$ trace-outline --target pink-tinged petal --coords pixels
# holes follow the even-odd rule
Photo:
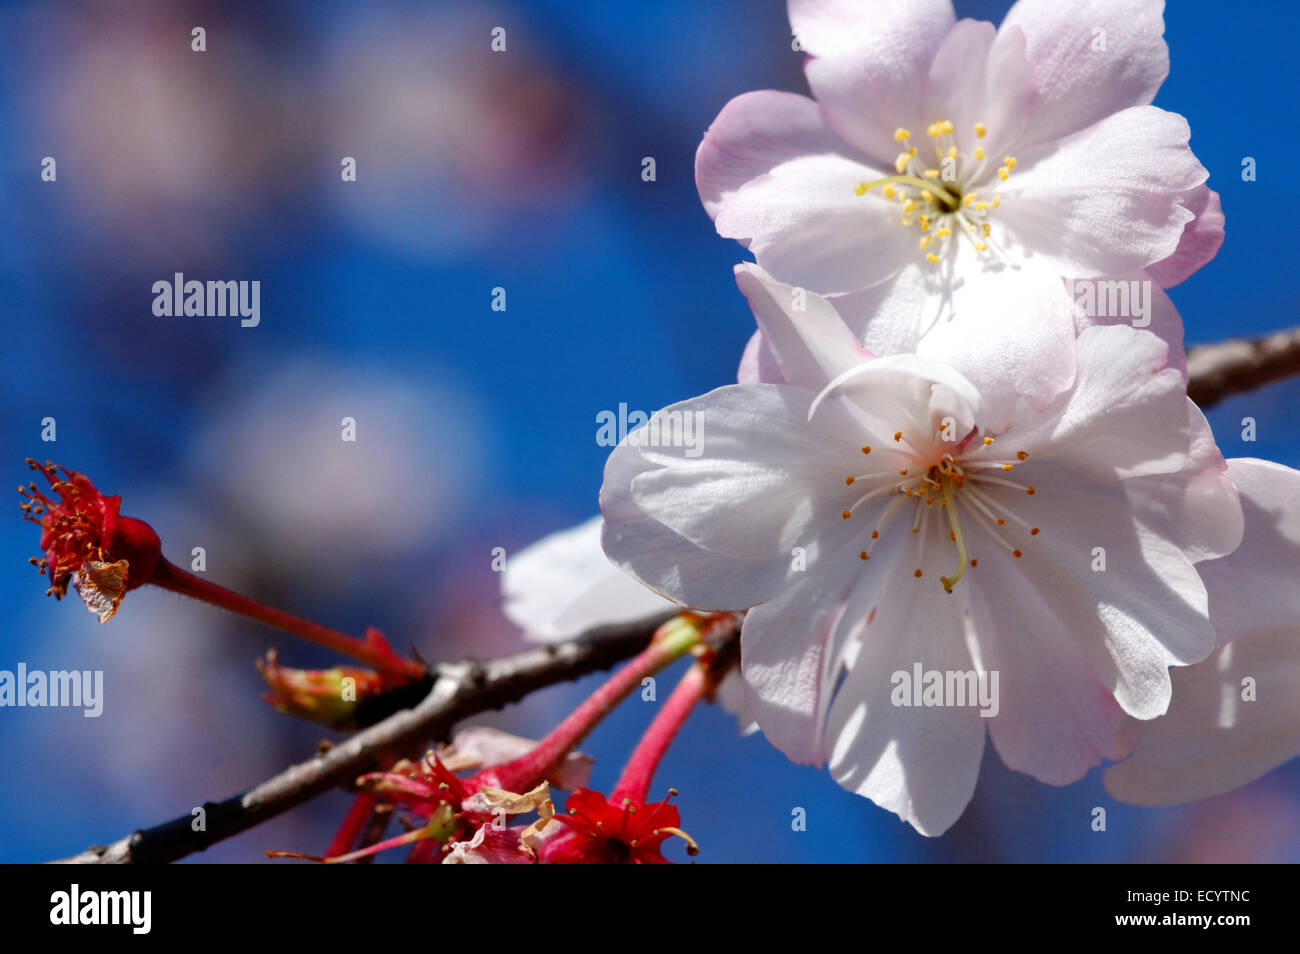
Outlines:
[[[996,429],[1007,419],[1017,397],[1023,397],[1038,409],[1044,407],[1070,386],[1074,378],[1076,322],[1072,306],[1056,272],[1028,262],[1014,267],[993,261],[966,247],[959,247],[939,266],[923,261],[907,266],[892,280],[865,291],[829,298],[867,350],[880,355],[914,352],[950,364],[979,388],[985,399],[985,426]]]
[[[1047,142],[1079,131],[1120,110],[1150,103],[1169,71],[1169,53],[1164,39],[1163,0],[1080,0],[1066,4],[1057,0],[1019,0],[1002,21],[1001,31],[1022,30],[1026,39],[1028,59],[1036,73],[1039,101],[1025,139],[1029,142]]]
[[[997,535],[1023,554],[1013,565],[1051,603],[1090,662],[1091,669],[1127,713],[1149,719],[1166,711],[1170,692],[1168,667],[1200,662],[1213,648],[1215,639],[1208,617],[1205,589],[1187,552],[1135,517],[1133,504],[1123,483],[1104,484],[1053,461],[1031,458],[1014,471],[1022,485],[1032,483],[1037,491],[1032,497],[1012,487],[983,488],[988,507],[995,513],[1013,516]],[[970,553],[980,564],[968,577],[974,585],[982,585],[985,558],[996,543],[972,543]],[[994,606],[995,613],[1011,608]]]
[[[792,548],[805,548],[807,567],[815,567],[829,529],[842,530],[843,468],[846,457],[862,441],[863,425],[841,402],[829,402],[810,422],[808,413],[817,392],[791,386],[731,385],[660,411],[646,427],[653,428],[657,417],[679,414],[694,419],[706,452],[692,458],[690,448],[661,445],[637,448],[649,467],[632,477],[631,490],[636,506],[647,515],[721,558],[772,560],[783,564],[782,579],[798,579],[802,570],[793,565]]]
[[[1182,204],[1196,216],[1187,224],[1175,252],[1168,258],[1149,266],[1145,271],[1164,288],[1170,288],[1182,282],[1217,254],[1225,238],[1225,219],[1219,194],[1202,184],[1181,197]]]
[[[1167,345],[1152,333],[1117,325],[1084,329],[1078,339],[1077,385],[1040,416],[1021,408],[1009,438],[1033,457],[1042,452],[1099,482],[1108,483],[1145,474],[1164,474],[1180,471],[1187,463],[1191,440],[1185,383],[1178,370],[1167,367]]]
[[[768,173],[782,164],[807,155],[839,154],[852,159],[854,151],[825,124],[820,109],[812,99],[793,93],[766,90],[745,93],[729,101],[706,132],[696,154],[695,169],[697,189],[710,218],[716,218],[727,199],[747,183]]]
[[[519,831],[508,827],[497,828],[491,822],[480,826],[471,840],[463,842],[454,842],[449,845],[449,851],[442,863],[449,864],[536,864],[536,853],[524,844]]]
[[[962,248],[961,280],[951,294],[950,307],[925,328],[914,349],[921,356],[951,365],[980,390],[984,405],[984,428],[997,431],[1012,417],[1018,397],[1025,399],[1034,409],[1045,409],[1074,383],[1076,360],[1075,320],[1073,309],[1057,277],[1041,269],[1025,267],[1014,273],[973,261],[973,250]]]
[[[863,349],[836,310],[826,299],[804,289],[777,282],[755,265],[742,264],[735,267],[737,284],[749,303],[766,343],[777,363],[783,380],[794,385],[819,390],[828,382],[853,366],[871,358],[871,354]]]
[[[1077,333],[1091,326],[1125,325],[1151,332],[1168,345],[1167,366],[1177,369],[1186,379],[1187,371],[1183,322],[1172,300],[1147,269],[1109,278],[1066,280],[1067,293],[1075,303],[1074,311]]]
[[[1105,758],[1115,759],[1114,731],[1123,712],[1100,675],[1094,656],[1107,637],[1087,599],[1078,593],[1043,592],[1023,571],[1025,558],[1017,559],[977,530],[969,542],[980,565],[965,578],[971,592],[973,622],[984,669],[999,673],[997,711],[988,721],[993,742],[1005,765],[1049,784],[1063,785],[1075,781]],[[1078,575],[1090,571],[1083,562],[1076,569]],[[1067,615],[1072,608],[1086,615],[1077,618]],[[1029,560],[1040,556],[1026,545]],[[1091,641],[1094,651],[1085,650],[1085,641]]]
[[[1148,106],[1137,106],[1112,115],[1068,139],[1020,152],[1018,167],[1005,184],[997,221],[1005,226],[1010,255],[1041,258],[1065,278],[1081,278],[1121,274],[1162,261],[1174,253],[1193,214],[1179,197],[1204,182],[1208,174],[1188,146],[1190,130],[1184,117]]]
[[[915,446],[928,445],[937,430],[953,430],[958,436],[968,433],[984,415],[981,395],[971,382],[950,366],[912,354],[902,354],[885,357],[851,367],[830,383],[815,399],[810,409],[813,421],[842,449],[846,427],[837,416],[841,410],[838,399],[843,398],[854,414],[860,430],[883,437],[897,433]],[[893,454],[887,446],[872,453]]]
[[[827,153],[806,155],[785,162],[723,197],[714,222],[720,235],[739,240],[750,249],[759,264],[776,279],[830,295],[867,287],[888,278],[915,256],[915,246],[900,230],[898,207],[875,190],[859,197],[854,190],[862,183],[879,179],[884,173],[851,158]]]
[[[1244,529],[1243,512],[1238,492],[1203,413],[1191,401],[1187,401],[1191,438],[1188,461],[1179,473],[1156,474],[1133,478],[1126,485],[1136,518],[1179,547],[1194,562],[1213,560],[1235,551],[1242,542]]]
[[[747,343],[742,355],[737,374],[737,383],[744,384],[762,383],[783,384],[788,383],[772,350],[761,330],[756,330]]]
[[[852,551],[843,552],[817,577],[810,577],[777,598],[749,612],[742,631],[742,669],[755,717],[767,738],[793,761],[818,765],[829,760],[831,773],[843,787],[876,801],[927,835],[941,834],[958,818],[973,793],[983,746],[984,722],[974,708],[902,707],[893,703],[896,671],[912,674],[917,663],[927,670],[971,670],[973,666],[963,638],[961,596],[911,599],[921,587],[939,589],[938,577],[953,567],[944,565],[945,553],[930,540],[923,554],[918,539],[907,533],[884,535],[869,562]]]
[[[742,676],[733,669],[723,679],[715,689],[714,699],[724,710],[736,717],[739,724],[740,735],[747,736],[759,731],[759,727],[753,717]]]
[[[1173,805],[1223,793],[1248,783],[1300,754],[1300,627],[1292,626],[1264,631],[1225,645],[1203,663],[1173,672],[1174,698],[1167,715],[1151,721],[1126,720],[1119,733],[1120,743],[1134,754],[1105,772],[1105,788],[1118,800],[1141,805]],[[1244,699],[1246,679],[1254,681],[1254,700]]]
[[[807,575],[770,601],[752,609],[746,616],[742,628],[741,666],[748,708],[768,740],[795,763],[822,766],[827,756],[824,734],[826,713],[832,701],[835,674],[842,663],[843,644],[850,633],[861,630],[870,611],[885,597],[885,584],[889,578],[890,559],[898,540],[885,540],[885,550],[868,563],[853,555],[830,562],[822,574]]]
[[[508,558],[502,581],[505,615],[530,637],[542,640],[559,640],[569,638],[592,627],[647,618],[671,610],[674,606],[611,563],[601,549],[601,517],[597,516],[574,528],[550,535]]]
[[[789,0],[789,14],[793,32],[810,58],[806,65],[807,80],[831,127],[856,147],[883,163],[892,163],[897,148],[892,136],[896,128],[912,126],[921,120],[925,82],[931,62],[955,22],[950,0],[876,0],[870,3],[853,0]]]
[[[949,555],[931,540],[922,554],[917,536],[902,534],[901,554],[892,560],[884,587],[892,598],[880,602],[873,618],[860,604],[845,613],[856,626],[846,650],[846,673],[827,714],[825,735],[829,770],[840,786],[871,799],[928,836],[939,836],[958,819],[975,791],[987,723],[976,706],[896,706],[904,686],[895,674],[921,670],[965,672],[976,670],[967,646],[963,618],[965,599],[960,590],[945,596],[936,578],[952,569]],[[832,669],[828,685],[836,685],[837,672]]]
[[[1034,110],[1036,98],[1036,83],[1033,70],[1026,57],[1024,36],[1018,28],[998,32],[991,23],[963,19],[950,31],[930,67],[925,96],[924,116],[930,121],[949,118],[954,124],[954,139],[961,153],[969,158],[977,147],[982,146],[992,157],[999,157],[1019,142]],[[974,128],[978,122],[987,130],[984,138],[978,138]],[[928,160],[928,143],[920,139],[921,156]]]
[[[1242,638],[1257,630],[1300,624],[1300,588],[1295,584],[1300,567],[1300,472],[1273,462],[1246,458],[1229,459],[1227,473],[1239,491],[1244,519],[1244,531],[1240,547],[1225,557],[1198,566],[1209,593],[1211,618],[1221,642]]]

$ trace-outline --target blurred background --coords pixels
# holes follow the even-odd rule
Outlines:
[[[758,87],[807,91],[780,0],[432,2],[57,2],[0,3],[0,271],[5,331],[0,422],[0,465],[12,485],[28,479],[24,457],[49,457],[85,473],[158,530],[174,562],[203,546],[209,578],[356,634],[371,624],[430,659],[507,654],[522,644],[501,612],[492,548],[509,552],[594,514],[606,449],[595,444],[595,414],[623,403],[649,411],[731,381],[753,321],[730,273],[743,251],[716,235],[695,194],[692,157],[705,129],[730,97]],[[118,616],[102,628],[74,596],[56,605],[26,559],[37,551],[37,531],[17,514],[0,522],[0,668],[103,669],[106,701],[99,720],[72,709],[0,710],[0,862],[58,858],[235,793],[310,753],[324,731],[277,715],[262,703],[253,659],[274,644],[288,666],[332,665],[332,657],[263,628],[151,588],[132,593]],[[977,796],[947,836],[928,840],[815,769],[793,766],[758,735],[740,739],[734,718],[711,706],[697,713],[658,773],[657,788],[677,787],[685,826],[702,844],[701,862],[926,861],[1300,861],[1300,792],[1297,761],[1237,792],[1194,806],[1149,811],[1112,802],[1096,769],[1075,786],[1053,789],[1006,770],[989,747]],[[1235,4],[1227,27],[1222,3],[1178,0],[1165,13],[1173,68],[1155,103],[1185,115],[1227,214],[1228,239],[1217,259],[1173,292],[1192,344],[1296,323],[1291,255],[1276,216],[1298,198],[1293,166],[1296,59],[1263,54],[1262,40],[1297,27],[1290,3]],[[1231,401],[1210,414],[1224,453],[1300,464],[1294,421],[1300,380]],[[261,281],[261,325],[243,329],[236,318],[155,318],[151,285],[178,272],[194,278]],[[263,848],[321,852],[350,801],[334,793],[190,860],[261,861]],[[652,711],[633,698],[583,745],[598,760],[593,784],[607,789]],[[537,737],[595,686],[595,678],[546,691],[483,721]],[[999,21],[1010,3],[957,0],[958,14]],[[1094,805],[1107,807],[1109,831],[1089,830]],[[357,182],[340,181],[341,157],[356,157]],[[343,416],[356,418],[357,443],[339,441]],[[1241,442],[1242,417],[1257,419],[1258,441]],[[1258,182],[1240,180],[1244,156],[1258,160]],[[40,181],[43,157],[57,158],[57,182]],[[205,27],[207,52],[190,51],[192,27]],[[44,417],[57,419],[57,443],[41,442]],[[807,809],[807,831],[791,831],[792,808]],[[506,53],[489,49],[496,26],[506,28]],[[641,180],[643,157],[656,159],[656,182]],[[506,311],[490,307],[496,287],[506,289]]]

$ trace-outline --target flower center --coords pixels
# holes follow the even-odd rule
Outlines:
[[[939,445],[928,453],[919,450],[898,431],[893,441],[906,445],[911,454],[904,454],[905,468],[846,476],[844,485],[864,491],[840,514],[846,521],[870,501],[884,502],[873,530],[857,556],[867,562],[873,549],[899,513],[911,506],[911,533],[920,536],[919,560],[923,563],[932,513],[941,533],[943,521],[947,524],[947,539],[955,546],[957,566],[953,574],[939,579],[948,594],[970,568],[978,567],[978,559],[969,554],[963,531],[963,520],[974,521],[1017,559],[1023,556],[1022,546],[1042,531],[994,497],[1008,487],[1032,497],[1037,493],[1035,485],[1018,483],[999,475],[1010,472],[1030,457],[1024,449],[1007,458],[992,449],[996,439],[987,436],[976,441],[974,429],[963,441]],[[924,576],[919,566],[912,575],[919,580]],[[871,455],[871,446],[861,447],[863,455]]]
[[[935,160],[935,165],[928,165],[917,146],[913,145],[911,132],[900,127],[893,137],[904,149],[895,160],[896,175],[858,184],[853,191],[860,197],[881,186],[883,198],[901,203],[901,223],[906,227],[916,225],[920,232],[919,247],[929,262],[938,263],[951,248],[957,234],[964,236],[979,253],[988,252],[991,246],[990,211],[1000,208],[1001,195],[994,192],[990,198],[982,198],[976,188],[988,178],[992,166],[983,145],[976,145],[970,155],[960,152],[954,136],[953,122],[945,119],[931,124],[927,130]],[[1017,165],[1014,157],[1005,155],[995,171],[999,181],[1006,181]],[[982,122],[972,127],[977,141],[982,143],[988,131]]]

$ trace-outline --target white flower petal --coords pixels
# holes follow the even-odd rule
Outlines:
[[[1173,672],[1174,696],[1168,715],[1151,721],[1126,720],[1120,738],[1134,755],[1105,771],[1105,787],[1115,799],[1141,805],[1172,805],[1224,793],[1247,783],[1300,754],[1300,627],[1294,626],[1269,630],[1227,644],[1203,663]],[[1243,699],[1243,679],[1254,680],[1255,700]]]
[[[1240,494],[1245,527],[1240,547],[1224,558],[1204,563],[1198,567],[1209,594],[1211,619],[1222,642],[1238,639],[1257,630],[1300,624],[1300,588],[1295,584],[1300,568],[1300,472],[1269,461],[1236,457],[1228,462],[1227,472]]]
[[[596,626],[648,618],[677,607],[611,563],[600,547],[602,517],[598,515],[578,526],[546,537],[507,559],[502,582],[505,615],[530,637],[543,640],[564,640]]]
[[[974,623],[984,668],[999,673],[998,714],[987,721],[994,744],[1005,765],[1047,783],[1061,785],[1075,781],[1105,758],[1115,758],[1113,735],[1122,710],[1099,675],[1094,653],[1083,648],[1089,640],[1097,650],[1105,643],[1106,629],[1095,616],[1094,606],[1073,586],[1070,592],[1041,590],[1023,571],[1025,558],[1017,560],[998,545],[979,546],[980,533],[971,542],[980,565],[968,574]],[[1073,569],[1077,575],[1090,571],[1083,561]],[[1028,560],[1039,558],[1032,550]]]
[[[735,267],[736,282],[747,299],[770,351],[779,367],[784,382],[818,391],[844,371],[872,357],[857,341],[833,306],[823,297],[776,281],[755,265],[742,264]]]
[[[688,492],[680,510],[667,485],[684,479],[661,449],[643,448],[625,442],[615,449],[607,462],[600,500],[605,520],[602,543],[610,559],[666,597],[701,610],[741,610],[770,598],[799,573],[791,549],[801,545],[811,566],[822,547],[811,526],[802,529],[789,513],[769,510],[764,494],[797,498],[797,491],[779,486],[778,471],[765,475],[753,455],[769,458],[770,440],[787,431],[800,450],[789,448],[777,467],[802,465],[802,454],[817,446],[804,423],[813,392],[769,385],[735,385],[667,410],[703,411],[704,446],[726,463],[728,452],[738,456],[734,468],[700,459],[700,469],[688,471],[703,481],[718,480],[714,491],[740,494],[738,499],[698,491]],[[727,500],[726,526],[744,525],[744,513],[752,523],[747,532],[759,547],[725,546],[725,552],[713,552],[688,537],[691,533],[711,542],[724,527],[710,516],[720,500]],[[664,510],[662,523],[637,501],[643,495]],[[739,469],[758,475],[752,485],[737,476]],[[642,480],[654,477],[660,485],[633,487]],[[817,509],[806,499],[804,513],[810,517]],[[681,466],[688,469],[698,462],[683,457]],[[783,550],[784,539],[800,541]],[[746,437],[746,428],[759,429]],[[824,512],[833,516],[838,507]]]
[[[1017,447],[1033,454],[1050,445],[1054,459],[1069,463],[1075,471],[1102,481],[1181,470],[1187,460],[1192,436],[1184,379],[1177,369],[1166,367],[1167,345],[1152,333],[1117,325],[1084,329],[1078,339],[1077,385],[1040,416],[1022,407],[1012,430]]]
[[[958,22],[946,37],[929,70],[923,115],[930,122],[943,118],[953,122],[955,143],[963,156],[972,157],[977,146],[982,146],[990,157],[1001,157],[1019,142],[1035,108],[1036,84],[1034,72],[1027,59],[1025,39],[1020,29],[1012,29],[999,32],[990,23],[966,19]],[[975,123],[982,124],[986,131],[984,138],[976,137]],[[987,165],[991,171],[1000,163],[1000,159]]]
[[[1091,658],[1094,671],[1128,713],[1146,719],[1164,712],[1169,700],[1168,666],[1200,662],[1213,648],[1216,638],[1208,620],[1206,591],[1189,556],[1174,542],[1159,535],[1139,520],[1123,483],[1102,483],[1052,461],[1030,459],[1020,480],[1033,483],[1037,491],[1031,498],[1018,489],[998,488],[984,492],[994,512],[1016,516],[999,534],[1024,553],[1014,564],[1070,624],[1075,638]],[[983,571],[986,548],[970,553],[981,562],[976,574]],[[1019,521],[1041,528],[1033,535]]]
[[[1005,16],[999,31],[1022,30],[1026,38],[1027,56],[1037,77],[1038,99],[1026,141],[1045,142],[1077,132],[1113,113],[1131,106],[1150,104],[1169,71],[1169,53],[1164,39],[1163,0],[1077,0],[1068,4],[1057,0],[1019,0]]]
[[[761,330],[756,330],[746,344],[737,372],[737,381],[741,384],[763,383],[786,384],[784,375],[770,346]]]
[[[915,244],[898,225],[898,207],[875,191],[861,197],[854,191],[859,184],[883,177],[882,171],[841,155],[823,153],[800,156],[780,164],[726,196],[719,206],[714,220],[720,236],[738,239],[752,251],[759,265],[777,279],[828,294],[857,290],[887,279],[916,256]]]
[[[714,219],[730,197],[749,181],[771,172],[777,166],[806,155],[837,154],[853,159],[851,148],[825,124],[820,108],[812,99],[793,93],[765,90],[741,94],[728,102],[706,132],[696,155],[695,166],[696,184],[706,211]]]
[[[922,117],[922,98],[929,66],[955,21],[950,0],[878,0],[868,3],[857,0],[789,0],[791,28],[810,58],[805,70],[812,91],[825,112],[827,121],[841,136],[882,163],[892,162],[893,132],[898,126],[912,126]]]
[[[1021,151],[1017,168],[1005,186],[997,220],[1010,232],[1009,247],[1013,255],[1042,258],[1065,277],[1078,278],[1120,274],[1165,260],[1174,253],[1193,214],[1180,200],[1181,194],[1202,184],[1208,174],[1188,147],[1190,130],[1184,117],[1149,106],[1137,106],[1109,116],[1068,139]]]
[[[1202,184],[1182,195],[1180,201],[1196,218],[1187,224],[1176,250],[1170,257],[1147,268],[1147,273],[1164,288],[1170,288],[1182,282],[1217,254],[1225,238],[1225,219],[1219,194]]]
[[[836,402],[810,422],[807,418],[815,393],[803,388],[759,384],[727,386],[659,412],[655,417],[675,412],[696,416],[707,452],[693,459],[684,447],[640,447],[641,456],[652,465],[632,478],[633,501],[647,516],[672,528],[696,545],[724,556],[791,561],[792,547],[805,547],[812,565],[828,530],[839,527],[846,451],[859,443],[863,425]]]

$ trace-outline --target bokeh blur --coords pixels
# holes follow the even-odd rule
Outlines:
[[[167,554],[182,564],[202,545],[209,577],[356,634],[371,624],[432,660],[504,654],[522,645],[501,611],[492,547],[511,551],[594,514],[606,449],[595,443],[596,413],[620,405],[649,410],[731,381],[753,321],[730,275],[743,250],[716,236],[693,187],[693,151],[728,98],[758,87],[807,91],[781,0],[464,0],[460,2],[29,2],[0,4],[0,271],[6,344],[0,385],[0,469],[25,482],[25,456],[49,457],[86,473],[160,531]],[[26,559],[36,552],[36,530],[19,520],[0,520],[0,668],[103,669],[107,694],[101,719],[70,709],[0,709],[0,861],[40,861],[69,854],[237,792],[310,753],[324,733],[265,707],[252,659],[274,644],[287,665],[331,665],[332,657],[258,626],[150,588],[131,594],[117,618],[101,627],[74,596],[56,605]],[[1300,764],[1292,763],[1240,791],[1190,807],[1150,810],[1114,804],[1095,770],[1075,786],[1052,788],[1006,770],[989,748],[975,802],[947,836],[928,840],[815,769],[793,766],[758,735],[740,738],[734,718],[713,707],[697,713],[658,774],[658,788],[677,787],[685,826],[703,846],[699,861],[1300,861]],[[1185,115],[1227,214],[1227,240],[1218,258],[1173,293],[1192,344],[1294,324],[1293,261],[1279,217],[1298,198],[1293,166],[1296,58],[1262,53],[1264,39],[1295,34],[1294,5],[1175,0],[1165,12],[1173,70],[1155,103]],[[1229,401],[1210,415],[1224,453],[1300,464],[1294,421],[1300,380]],[[178,272],[194,278],[261,281],[261,320],[154,317],[151,285]],[[335,792],[192,860],[261,861],[263,848],[320,852],[349,802]],[[588,740],[597,787],[608,787],[651,712],[634,698]],[[537,737],[592,688],[594,679],[548,690],[481,721]],[[958,14],[999,21],[1009,2],[957,0]],[[338,440],[343,416],[356,418],[357,443]],[[1108,808],[1108,831],[1089,829],[1096,805]],[[341,181],[342,157],[357,159],[357,182]],[[42,158],[57,159],[57,181],[41,181]],[[792,808],[807,809],[807,831],[791,831]],[[1256,158],[1259,181],[1241,181],[1245,156]],[[205,28],[207,52],[191,51],[192,27]],[[57,442],[40,440],[45,417],[57,420]],[[1244,416],[1256,419],[1258,440],[1242,442]],[[496,26],[506,28],[506,52],[489,47]],[[656,159],[656,181],[642,181],[643,158]],[[493,288],[506,289],[506,311],[491,309]]]

